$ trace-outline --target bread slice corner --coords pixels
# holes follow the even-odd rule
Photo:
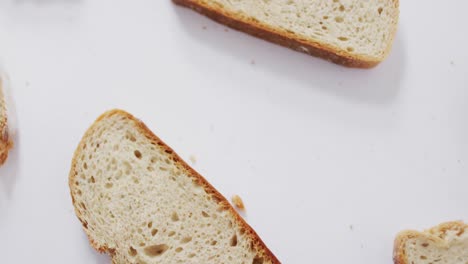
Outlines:
[[[199,174],[185,162],[168,146],[149,130],[146,125],[125,111],[113,110],[102,114],[87,131],[75,151],[69,177],[70,190],[75,211],[92,246],[100,252],[111,255],[113,263],[121,264],[128,263],[146,264],[159,263],[234,263],[259,264],[280,263],[255,232],[236,212],[224,197]]]
[[[241,0],[172,0],[176,4],[190,8],[220,23],[263,39],[304,53],[323,58],[335,63],[350,67],[363,68],[370,68],[376,66],[386,58],[390,52],[397,29],[399,17],[399,0],[371,0],[367,1],[351,0],[309,0],[293,1],[273,0],[263,1]]]
[[[394,252],[394,264],[401,264],[462,264],[468,263],[468,225],[460,221],[455,222],[447,222],[423,232],[413,231],[412,230],[400,232],[395,239]]]

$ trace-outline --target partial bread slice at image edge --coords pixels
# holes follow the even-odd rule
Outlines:
[[[391,25],[387,25],[391,28],[389,35],[387,47],[381,56],[375,57],[350,52],[346,49],[342,49],[323,41],[302,36],[281,28],[271,26],[253,17],[247,17],[243,14],[231,12],[219,4],[215,5],[210,5],[204,0],[172,0],[175,4],[189,8],[212,19],[217,22],[259,38],[294,50],[327,60],[343,66],[355,68],[371,68],[376,66],[386,58],[390,52],[394,38],[396,34],[399,17],[399,0],[391,0],[396,9],[396,14]]]
[[[11,139],[8,122],[9,122],[8,117],[8,108],[6,104],[7,101],[5,97],[4,82],[6,81],[0,75],[0,165],[3,165],[8,157],[9,150],[13,147],[13,143]]]
[[[427,264],[431,263],[436,264],[463,264],[468,263],[468,225],[460,221],[456,222],[450,222],[444,223],[423,232],[413,231],[404,231],[398,234],[395,240],[394,251],[393,256],[395,264]]]
[[[280,263],[256,233],[233,208],[227,200],[208,182],[185,162],[168,146],[148,129],[145,124],[127,112],[120,110],[112,110],[101,115],[86,132],[74,154],[69,177],[69,184],[74,207],[92,246],[100,252],[111,255],[113,263],[137,263],[141,264],[160,263],[235,263],[257,264]],[[228,223],[225,229],[216,229],[218,233],[210,235],[214,230],[214,226],[221,227]],[[122,174],[116,168],[123,164],[126,171]],[[229,256],[234,251],[239,257]],[[166,190],[163,192],[156,192],[152,190]],[[211,241],[200,241],[205,238]],[[221,239],[214,240],[218,235]]]

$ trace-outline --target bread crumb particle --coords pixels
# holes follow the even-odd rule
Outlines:
[[[189,158],[190,161],[194,166],[197,162],[197,160],[195,155],[190,155]]]
[[[243,202],[241,198],[239,197],[241,196],[235,195],[233,196],[232,196],[231,200],[235,207],[240,210],[245,211],[245,207]]]

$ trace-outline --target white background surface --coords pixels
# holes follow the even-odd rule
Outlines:
[[[67,181],[72,154],[85,130],[103,111],[116,107],[127,110],[139,117],[186,160],[193,154],[198,160],[194,167],[226,196],[240,194],[247,206],[247,219],[283,263],[391,263],[393,237],[399,230],[408,228],[423,229],[447,220],[468,219],[468,121],[468,37],[465,28],[468,24],[467,1],[402,1],[400,26],[393,49],[389,59],[373,70],[351,70],[268,43],[229,29],[188,10],[173,6],[169,0],[110,1],[72,0],[66,1],[0,0],[0,60],[11,76],[19,130],[16,137],[16,145],[6,166],[0,170],[0,263],[110,263],[108,258],[95,253],[90,247],[73,211]]]

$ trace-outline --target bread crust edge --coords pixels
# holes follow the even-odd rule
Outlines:
[[[448,230],[461,229],[468,229],[468,225],[460,221],[454,221],[452,222],[446,222],[422,232],[410,230],[403,231],[399,233],[396,237],[394,244],[393,260],[395,264],[411,264],[408,262],[407,255],[405,249],[406,243],[408,240],[416,238],[424,238],[433,241],[437,246],[442,248],[447,246],[447,242],[440,237],[434,234],[435,233],[440,232],[444,233]]]
[[[221,7],[217,8],[211,7],[201,1],[193,0],[172,0],[175,4],[189,8],[218,22],[225,25],[248,34],[285,47],[304,53],[327,60],[333,63],[353,68],[361,68],[366,69],[375,67],[389,55],[397,31],[399,18],[399,0],[393,0],[398,12],[393,26],[392,35],[383,56],[379,58],[373,58],[368,56],[352,54],[322,42],[302,39],[296,35],[286,31],[273,28],[257,20],[250,18],[246,18],[223,10]]]
[[[9,133],[8,120],[6,103],[5,101],[3,87],[3,81],[0,76],[0,105],[1,109],[0,112],[4,113],[4,116],[0,117],[0,166],[4,164],[8,158],[9,150],[14,146]]]
[[[86,227],[87,223],[85,222],[77,209],[78,207],[75,203],[73,192],[74,188],[75,188],[73,183],[76,175],[74,173],[77,161],[81,153],[82,147],[100,121],[108,117],[115,115],[120,115],[125,117],[134,122],[135,122],[136,128],[151,141],[155,143],[171,156],[175,164],[187,172],[188,176],[193,178],[204,188],[207,193],[211,194],[217,200],[218,204],[228,211],[241,228],[245,229],[247,235],[251,238],[255,245],[254,245],[259,252],[264,252],[264,255],[259,257],[264,257],[271,261],[274,264],[281,264],[281,263],[265,244],[259,236],[254,230],[235,210],[224,196],[215,189],[205,178],[192,168],[170,147],[157,136],[140,120],[124,110],[116,109],[105,112],[100,116],[99,116],[90,127],[86,131],[73,155],[71,168],[69,175],[69,187],[73,205],[77,216],[82,225],[92,247],[100,253],[107,253],[112,257],[114,253],[115,249],[109,248],[98,244]]]

